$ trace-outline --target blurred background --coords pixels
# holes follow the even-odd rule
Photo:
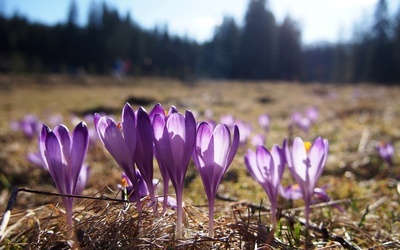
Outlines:
[[[315,82],[371,82],[393,84],[400,83],[400,6],[398,0],[229,0],[211,1],[158,0],[138,1],[119,0],[113,1],[79,0],[0,0],[0,73],[42,73],[84,75],[111,75],[115,77],[136,76],[163,76],[189,80],[202,78],[250,80],[265,80]]]

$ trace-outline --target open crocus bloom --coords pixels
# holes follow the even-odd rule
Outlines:
[[[276,216],[277,198],[280,185],[284,169],[285,163],[284,158],[283,151],[278,145],[274,145],[270,151],[263,146],[259,146],[255,152],[249,149],[245,155],[245,163],[248,170],[252,176],[263,188],[266,192],[269,198],[271,205],[271,211],[273,230],[276,226]]]
[[[198,127],[196,139],[196,145],[192,157],[196,166],[200,173],[209,203],[209,237],[213,238],[213,225],[214,205],[214,201],[217,189],[224,173],[225,173],[232,162],[235,155],[238,149],[240,136],[238,127],[234,124],[234,131],[233,140],[231,141],[230,131],[227,125],[223,124],[218,124],[214,129],[206,122],[202,122]]]
[[[296,137],[293,142],[293,146],[290,150],[285,140],[284,144],[286,159],[289,169],[299,186],[302,192],[306,210],[306,219],[308,224],[309,208],[312,196],[318,180],[321,175],[325,165],[328,154],[329,144],[327,140],[319,137],[315,140],[313,144],[303,142],[302,138]]]
[[[79,178],[81,174],[82,165],[88,149],[89,137],[88,130],[85,124],[81,121],[75,128],[71,135],[64,125],[57,126],[53,131],[44,124],[42,128],[39,140],[40,149],[42,156],[60,194],[70,194],[71,195],[81,191],[82,188],[79,182]],[[72,212],[73,198],[69,197],[63,197],[63,202],[66,209],[68,230],[72,235]]]

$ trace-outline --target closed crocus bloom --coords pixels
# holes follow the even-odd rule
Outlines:
[[[328,154],[329,144],[327,140],[319,137],[313,143],[305,142],[300,138],[296,137],[293,142],[292,148],[290,149],[286,142],[284,142],[285,154],[289,169],[299,186],[302,192],[305,205],[306,225],[308,228],[308,222],[310,210],[311,199],[318,180],[323,172]]]
[[[185,116],[179,113],[172,113],[166,117],[159,114],[156,114],[153,119],[153,124],[155,139],[154,139],[156,154],[159,160],[167,170],[170,178],[175,190],[177,202],[177,237],[179,240],[182,236],[182,194],[183,184],[189,162],[195,145],[196,127],[195,119],[191,111],[186,111]]]
[[[382,141],[376,146],[376,150],[377,150],[380,156],[389,166],[389,167],[393,166],[393,162],[392,159],[394,155],[395,150],[393,144],[389,142]]]
[[[319,114],[318,109],[315,107],[311,107],[306,110],[306,114],[307,118],[312,122],[310,123],[315,123],[317,121]]]
[[[268,131],[270,126],[270,118],[268,114],[263,114],[259,116],[258,120],[259,124],[264,130]]]
[[[83,162],[87,152],[89,140],[88,130],[85,124],[81,121],[75,128],[71,135],[64,125],[57,126],[53,131],[45,125],[43,125],[40,136],[39,141],[42,155],[46,165],[55,183],[59,193],[71,195],[81,191],[79,180],[81,173]],[[72,234],[72,215],[73,197],[63,197],[63,201],[66,211],[68,230],[70,237]]]
[[[278,145],[274,145],[270,151],[263,146],[259,146],[255,152],[249,149],[245,155],[245,163],[248,170],[252,176],[263,188],[267,194],[269,198],[271,205],[271,209],[272,227],[274,231],[276,227],[276,216],[277,198],[284,169],[285,163],[284,158],[283,151]]]
[[[107,150],[133,183],[135,193],[134,191],[135,198],[138,202],[137,206],[139,211],[141,211],[141,207],[136,178],[134,159],[136,150],[137,130],[136,117],[133,110],[129,104],[125,104],[122,113],[122,135],[120,126],[116,124],[114,120],[107,116],[100,116],[97,112],[94,116],[94,124],[100,139]]]
[[[196,145],[192,157],[195,164],[200,173],[209,203],[209,237],[213,238],[213,227],[214,203],[216,192],[222,177],[230,165],[238,149],[240,137],[238,127],[234,124],[234,131],[233,140],[231,140],[231,135],[228,126],[224,124],[218,124],[215,129],[206,122],[201,122],[198,128],[196,139]]]
[[[171,199],[168,195],[169,185],[169,176],[167,168],[163,162],[158,155],[157,150],[154,150],[154,154],[159,166],[160,171],[163,179],[163,208],[162,213],[165,213],[168,206],[168,200]],[[162,118],[166,119],[166,118],[169,114],[176,113],[178,112],[176,108],[177,107],[172,106],[169,110],[168,114],[165,114],[165,110],[164,109],[160,103],[157,103],[150,112],[149,115],[151,122],[153,122],[155,115],[159,114]]]

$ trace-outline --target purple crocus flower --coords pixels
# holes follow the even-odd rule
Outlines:
[[[177,237],[178,239],[182,238],[182,194],[183,184],[189,162],[195,145],[196,131],[196,122],[192,112],[186,111],[185,116],[179,113],[173,113],[165,117],[159,114],[156,114],[153,119],[153,125],[155,137],[154,142],[157,156],[167,170],[170,178],[175,190],[177,202]]]
[[[163,208],[162,213],[164,214],[165,213],[168,206],[168,200],[171,198],[168,196],[169,184],[169,176],[167,168],[164,163],[160,158],[157,152],[157,150],[154,150],[154,154],[159,166],[160,171],[163,179]],[[157,103],[150,112],[149,115],[151,121],[153,124],[154,117],[159,114],[162,118],[166,119],[166,117],[173,113],[177,113],[179,111],[173,106],[170,107],[168,115],[166,115],[164,109],[160,103]]]
[[[231,135],[228,126],[224,124],[218,124],[215,129],[206,122],[201,122],[197,129],[196,144],[192,157],[195,164],[200,173],[205,191],[208,199],[209,207],[209,237],[213,239],[214,215],[214,203],[217,189],[224,173],[225,173],[232,162],[238,149],[240,136],[238,127],[234,124],[234,133],[232,142],[231,140]]]
[[[294,200],[300,199],[303,197],[302,192],[299,185],[295,184],[296,185],[289,185],[286,187],[280,186],[279,191],[280,195],[287,200],[291,201]],[[321,202],[329,202],[331,199],[326,192],[326,190],[327,186],[325,186],[321,188],[318,187],[314,188],[313,197],[314,199],[310,203],[315,204]],[[341,212],[345,212],[345,210],[340,206],[336,204],[332,205],[339,210]]]
[[[137,207],[140,212],[141,210],[141,206],[137,180],[136,179],[136,175],[134,163],[134,159],[136,150],[137,138],[137,130],[136,117],[130,105],[127,103],[124,107],[122,113],[122,126],[123,136],[121,132],[120,125],[117,125],[113,119],[107,116],[102,116],[97,113],[94,116],[94,124],[100,139],[105,147],[111,155],[133,183],[134,189],[135,200],[137,200]]]
[[[46,170],[48,170],[47,164],[42,156],[40,152],[29,152],[27,156],[27,160],[32,163],[36,166],[40,167]]]
[[[328,154],[329,144],[327,140],[320,137],[317,138],[312,145],[308,142],[305,143],[300,137],[295,137],[292,148],[290,148],[286,141],[284,142],[285,154],[289,169],[300,187],[305,205],[306,227],[308,227],[311,199],[318,180],[321,175],[325,165]]]
[[[148,188],[151,200],[153,203],[153,210],[156,215],[157,213],[157,201],[155,197],[153,183],[152,185],[153,177],[153,166],[154,148],[153,144],[154,138],[154,133],[152,125],[150,119],[149,115],[143,107],[139,107],[137,114],[137,135],[136,150],[134,160]]]
[[[83,162],[87,152],[89,140],[88,130],[84,122],[80,122],[75,128],[71,135],[64,125],[57,126],[53,131],[45,125],[43,125],[40,136],[40,149],[45,162],[60,194],[65,194],[72,195],[81,191],[81,187],[78,183],[79,178],[82,168]],[[72,215],[73,197],[62,197],[66,211],[68,230],[71,237],[72,235]]]
[[[245,146],[247,143],[251,133],[252,132],[252,128],[250,123],[245,123],[244,121],[240,120],[236,119],[238,120],[235,120],[235,123],[238,127],[240,134],[240,144],[241,146]]]
[[[289,185],[285,187],[281,186],[280,186],[279,190],[279,194],[284,198],[287,200],[294,200],[301,199],[302,197],[301,189],[300,189],[298,184],[294,184],[296,185]]]
[[[245,163],[248,170],[252,176],[263,188],[267,194],[271,203],[271,207],[272,229],[275,230],[277,221],[276,222],[276,217],[277,199],[280,185],[285,165],[284,154],[283,150],[278,146],[274,145],[270,151],[263,146],[259,146],[255,152],[249,149],[245,155]]]
[[[232,115],[228,114],[224,115],[223,114],[220,118],[220,122],[227,125],[229,128],[233,128],[233,127],[235,123],[234,117]]]
[[[393,161],[392,159],[394,155],[395,150],[393,144],[389,142],[381,141],[376,147],[376,149],[380,156],[389,166],[389,167],[393,166]]]
[[[303,131],[307,133],[311,126],[311,121],[308,117],[304,116],[300,113],[298,112],[294,112],[291,117],[291,126],[295,126],[299,128]]]
[[[16,121],[11,123],[11,129],[15,130],[21,130],[26,137],[26,138],[30,140],[34,137],[37,136],[40,130],[41,123],[38,117],[32,114],[26,114],[20,121]]]
[[[319,116],[319,113],[317,108],[315,107],[310,107],[306,109],[306,117],[308,118],[311,123],[315,123],[317,120]]]
[[[266,142],[266,138],[264,134],[257,134],[253,136],[251,142],[254,147],[256,147],[260,146],[265,145]]]
[[[261,127],[262,128],[266,131],[268,131],[270,126],[270,116],[267,114],[263,114],[259,116],[258,120],[259,124]]]

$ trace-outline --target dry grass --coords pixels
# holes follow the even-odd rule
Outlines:
[[[292,111],[304,111],[307,107],[316,106],[321,113],[317,123],[307,134],[296,129],[291,136],[300,136],[309,141],[320,135],[329,140],[331,146],[326,168],[319,182],[319,186],[328,185],[327,193],[333,198],[329,204],[318,204],[313,208],[311,218],[313,223],[307,234],[304,230],[302,201],[296,201],[289,206],[285,200],[280,200],[280,224],[275,234],[270,233],[268,201],[264,192],[246,172],[242,154],[252,145],[239,150],[219,189],[215,220],[216,226],[214,239],[207,238],[207,204],[200,179],[193,165],[189,166],[184,190],[186,223],[185,240],[174,241],[175,212],[171,210],[159,218],[154,218],[150,209],[144,208],[144,212],[138,215],[133,204],[128,204],[87,199],[77,199],[75,210],[76,244],[83,249],[152,249],[156,248],[199,249],[253,249],[257,247],[265,249],[315,248],[328,249],[400,249],[400,200],[396,180],[400,175],[398,151],[394,159],[395,166],[390,170],[377,155],[374,149],[375,143],[382,140],[391,140],[400,151],[400,88],[371,85],[323,85],[317,84],[233,82],[203,81],[187,84],[169,79],[141,78],[114,79],[103,77],[31,76],[2,76],[0,78],[0,189],[0,211],[4,211],[11,193],[12,186],[55,192],[54,185],[48,173],[35,167],[26,160],[26,154],[36,150],[38,142],[25,139],[21,133],[12,132],[9,128],[9,121],[21,119],[26,113],[35,113],[45,122],[50,114],[62,114],[65,122],[71,128],[69,117],[73,114],[80,116],[97,111],[104,111],[119,117],[123,104],[129,100],[134,108],[141,104],[148,110],[158,101],[165,107],[176,105],[179,110],[190,109],[197,112],[199,121],[205,109],[213,109],[216,121],[222,114],[230,114],[251,123],[256,132],[263,132],[256,122],[261,113],[268,113],[272,119],[271,129],[267,134],[267,147],[282,143],[283,139],[289,136],[287,127]],[[19,192],[1,249],[68,249],[72,243],[67,241],[62,206],[58,206],[59,197],[25,192]],[[118,197],[116,185],[120,182],[120,169],[100,144],[90,146],[87,160],[91,169],[91,177],[84,195]],[[294,183],[287,170],[284,176],[284,184]],[[332,202],[336,202],[344,209],[344,214],[334,208]],[[155,178],[161,178],[155,163]]]

